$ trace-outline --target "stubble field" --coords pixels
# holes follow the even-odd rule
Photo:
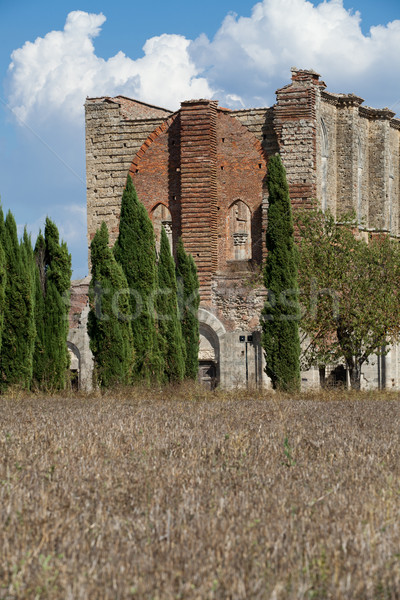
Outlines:
[[[120,392],[100,397],[0,398],[0,599],[181,599],[360,599],[387,600],[400,598],[400,402],[397,395],[349,394],[289,397],[207,393],[198,389],[185,388],[178,390]]]

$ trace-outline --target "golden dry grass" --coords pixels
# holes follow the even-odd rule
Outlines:
[[[293,599],[395,599],[400,597],[400,522],[399,403],[397,395],[358,394],[304,395],[294,398],[246,393],[214,394],[188,387],[177,390],[129,390],[103,396],[49,398],[14,396],[0,398],[1,450],[0,491],[0,598],[103,599]]]

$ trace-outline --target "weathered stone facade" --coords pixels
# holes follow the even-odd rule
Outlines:
[[[201,299],[200,321],[201,329],[200,359],[204,379],[228,387],[246,384],[246,357],[248,384],[267,385],[259,342],[259,315],[266,294],[260,282],[261,263],[265,253],[265,232],[268,201],[265,186],[268,156],[279,151],[286,169],[293,207],[308,207],[316,198],[324,209],[329,208],[337,218],[350,209],[355,209],[361,228],[371,232],[386,232],[396,237],[400,234],[399,187],[399,170],[400,122],[389,109],[374,109],[362,106],[363,100],[352,94],[334,94],[327,92],[318,74],[312,71],[292,69],[292,82],[277,91],[277,101],[274,107],[231,111],[220,107],[214,100],[193,100],[184,102],[175,113],[120,96],[115,98],[90,98],[86,103],[87,198],[89,243],[103,220],[108,224],[112,244],[117,237],[121,197],[128,172],[132,177],[139,197],[149,211],[157,233],[164,224],[175,251],[179,235],[195,260],[199,271]],[[303,385],[315,385],[319,379],[314,372],[303,375]],[[387,376],[397,386],[398,361],[391,358],[395,377]],[[249,335],[254,340],[246,344]]]
[[[93,359],[89,344],[89,338],[87,332],[87,323],[89,310],[88,299],[88,294],[90,279],[89,275],[83,279],[79,280],[75,280],[71,282],[70,308],[69,317],[69,332],[67,344],[70,356],[70,368],[73,375],[72,382],[77,388],[86,391],[90,391],[93,386],[92,378],[93,366]]]

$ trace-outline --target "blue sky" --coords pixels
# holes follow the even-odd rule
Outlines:
[[[0,0],[0,193],[4,211],[12,209],[21,231],[26,223],[34,239],[47,214],[55,220],[71,251],[75,278],[87,275],[83,103],[86,96],[125,94],[174,110],[183,99],[208,96],[219,99],[221,104],[230,107],[272,105],[275,90],[289,81],[290,67],[313,68],[320,72],[330,91],[356,93],[365,98],[365,104],[377,107],[389,106],[400,114],[400,5],[398,1],[350,1],[264,0],[258,3],[245,0],[204,0],[201,4],[178,0],[142,2],[83,1],[78,3],[67,1]]]

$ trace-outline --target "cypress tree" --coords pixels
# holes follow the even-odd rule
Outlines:
[[[31,385],[33,374],[33,366],[35,343],[36,334],[35,313],[35,279],[36,265],[30,236],[25,226],[22,240],[20,244],[22,261],[26,275],[26,283],[29,287],[30,307],[27,317],[26,326],[27,324],[26,347],[26,360],[27,380]]]
[[[117,262],[108,244],[109,239],[107,225],[103,222],[101,227],[96,233],[91,244],[92,277],[89,289],[90,310],[88,320],[88,331],[90,338],[90,346],[94,356],[95,364],[95,373],[99,386],[106,387],[118,384],[130,384],[132,377],[132,371],[134,363],[134,351],[130,317],[130,305],[127,293],[128,285],[122,268]]]
[[[47,374],[46,365],[45,340],[45,304],[46,282],[45,247],[45,240],[40,230],[35,245],[34,253],[36,265],[34,282],[35,286],[35,314],[36,334],[34,355],[33,368],[33,379],[39,385],[43,385]]]
[[[176,270],[178,286],[178,300],[180,317],[181,321],[182,335],[185,347],[185,377],[192,379],[197,379],[198,373],[199,331],[199,326],[197,314],[200,302],[199,289],[199,283],[197,273],[197,269],[193,257],[185,251],[181,237],[178,242],[177,253],[177,261]]]
[[[10,385],[17,384],[29,389],[32,376],[33,344],[35,336],[34,315],[34,300],[32,292],[32,266],[29,262],[29,247],[30,243],[27,238],[20,244],[18,240],[16,224],[11,212],[8,212],[1,234],[3,238],[3,246],[5,253],[7,276],[7,282],[4,305],[4,321],[2,341],[2,349],[0,359],[0,386],[3,391]]]
[[[124,271],[130,291],[130,301],[132,317],[132,329],[135,352],[134,376],[135,380],[154,381],[162,381],[164,372],[164,366],[156,324],[155,303],[157,292],[157,271],[155,241],[153,226],[145,208],[139,201],[131,177],[128,176],[126,186],[122,197],[119,230],[119,235],[114,247],[114,255]]]
[[[66,372],[69,366],[69,355],[67,347],[67,339],[69,327],[68,317],[69,311],[69,294],[71,278],[71,258],[65,242],[59,242],[59,235],[57,227],[50,219],[46,217],[45,230],[46,293],[45,300],[45,349],[48,369],[47,380],[51,388],[58,389],[64,389],[66,382]]]
[[[165,372],[166,376],[169,381],[177,382],[182,381],[185,376],[185,348],[182,336],[181,324],[179,319],[177,293],[177,285],[174,260],[172,256],[169,241],[166,233],[164,227],[162,227],[161,234],[159,259],[158,262],[158,283],[159,287],[157,301],[158,328],[161,336],[164,342],[162,346],[164,356]]]
[[[269,195],[268,222],[266,237],[266,243],[268,252],[264,272],[264,282],[268,292],[268,297],[262,312],[262,344],[265,352],[266,364],[265,371],[272,381],[274,389],[286,391],[297,391],[300,386],[300,346],[298,329],[299,311],[296,250],[294,242],[291,206],[285,170],[279,155],[271,156],[268,165],[267,184]]]
[[[5,296],[7,282],[6,259],[5,253],[3,248],[4,238],[4,222],[3,213],[0,205],[0,354],[1,352],[2,335],[4,323]]]
[[[34,374],[36,382],[40,387],[52,390],[64,389],[66,382],[66,377],[69,364],[69,356],[67,346],[69,302],[69,294],[71,274],[71,258],[65,242],[60,243],[58,230],[56,226],[50,219],[46,217],[44,243],[42,233],[39,234],[35,248],[35,255],[38,271],[35,275],[35,292],[36,304],[35,315],[37,334],[36,338]]]

